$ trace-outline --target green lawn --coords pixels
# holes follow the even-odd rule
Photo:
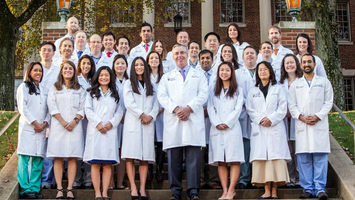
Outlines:
[[[0,137],[0,171],[15,151],[17,147],[18,131],[18,123],[19,117]],[[0,129],[5,126],[5,124],[17,113],[15,112],[6,112],[0,111]]]
[[[329,122],[330,130],[332,134],[339,143],[350,158],[354,161],[354,131],[350,125],[336,112],[329,114]],[[344,113],[355,125],[355,111],[347,111],[349,112],[344,112]]]

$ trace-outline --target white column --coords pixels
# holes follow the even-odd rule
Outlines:
[[[146,3],[143,3],[143,22],[145,21],[150,24],[154,27],[155,18],[154,9],[154,3],[152,3],[152,8],[147,7]]]
[[[261,42],[266,41],[268,41],[268,29],[271,25],[272,22],[271,17],[271,4],[270,0],[259,0],[259,4],[260,22],[260,38]]]
[[[204,49],[204,36],[208,33],[213,31],[213,0],[206,0],[202,2],[201,3],[201,39],[201,43]]]

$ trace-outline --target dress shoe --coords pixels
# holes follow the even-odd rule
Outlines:
[[[298,197],[301,199],[307,199],[315,197],[311,194],[312,193],[307,192],[305,192]]]
[[[43,184],[42,186],[41,184],[41,189],[51,189],[52,187],[48,184]]]
[[[39,192],[34,192],[36,199],[44,199],[43,195],[38,193]]]
[[[169,200],[181,200],[181,196],[177,194],[173,194],[170,198]]]
[[[237,189],[246,189],[246,186],[244,184],[240,183],[239,182],[236,186]]]
[[[190,196],[190,200],[200,200],[200,196],[199,198],[198,194],[191,194]]]
[[[319,193],[318,193],[317,197],[321,200],[327,200],[328,199],[328,195],[326,193],[322,192],[321,192]]]
[[[258,199],[272,199],[272,197],[270,196],[266,197],[262,196],[257,198]]]
[[[163,181],[164,177],[163,179],[162,171],[157,170],[156,173],[156,180],[159,181]]]
[[[36,197],[35,193],[31,192],[24,192],[21,196],[20,194],[20,198],[23,199],[36,199]]]

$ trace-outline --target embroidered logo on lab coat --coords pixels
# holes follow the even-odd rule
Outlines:
[[[258,91],[257,93],[253,93],[253,98],[255,98],[260,97],[260,93]]]
[[[166,80],[171,81],[175,81],[176,80],[175,76],[174,78],[169,78]]]
[[[300,89],[304,87],[305,86],[296,86],[296,89]]]
[[[319,87],[323,88],[323,85],[321,84],[316,84],[312,86],[315,87]]]

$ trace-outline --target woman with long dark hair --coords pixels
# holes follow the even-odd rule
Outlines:
[[[174,69],[175,64],[173,60],[168,60],[167,57],[167,50],[165,45],[163,41],[161,40],[155,40],[152,45],[152,51],[154,48],[154,51],[158,52],[158,53],[161,57],[163,68],[163,73],[166,73]]]
[[[116,88],[115,77],[110,67],[106,66],[102,66],[98,70],[92,80],[92,87],[88,89],[89,94],[87,95],[85,105],[85,111],[88,122],[85,151],[84,154],[84,161],[91,164],[91,176],[95,192],[95,199],[110,199],[107,192],[108,190],[112,174],[112,166],[119,163],[118,143],[117,128],[121,120],[123,113],[119,103],[119,94]],[[100,190],[101,177],[102,177],[102,194]],[[100,170],[102,164],[102,176]]]
[[[50,117],[48,114],[47,101],[47,96],[48,92],[40,83],[43,76],[43,68],[41,62],[31,62],[27,68],[24,82],[20,84],[17,90],[17,102],[18,110],[21,115],[19,120],[18,139],[18,146],[17,150],[18,158],[18,163],[17,176],[20,187],[20,198],[26,199],[29,198],[38,198],[42,195],[37,194],[39,193],[41,184],[41,175],[45,150],[45,146],[46,140],[44,131],[48,124]]]
[[[63,161],[68,159],[68,176],[67,199],[73,199],[74,197],[72,191],[77,168],[77,159],[82,159],[84,148],[84,137],[81,119],[84,117],[84,105],[86,92],[80,85],[78,82],[77,73],[74,63],[70,61],[64,61],[61,65],[57,81],[51,89],[50,89],[48,97],[48,104],[49,112],[52,116],[48,140],[47,155],[48,158],[54,159],[54,173],[58,192],[56,198],[63,198],[62,175],[63,177]]]
[[[226,36],[226,43],[232,44],[234,46],[238,56],[238,62],[240,66],[243,66],[244,62],[242,58],[244,48],[251,45],[244,41],[244,40],[241,29],[236,23],[232,23],[227,27]]]
[[[238,56],[234,47],[232,44],[228,44],[227,42],[221,49],[221,61],[224,62],[228,62],[232,63],[235,70],[239,69],[240,65],[239,67],[238,60]]]
[[[122,159],[126,159],[126,169],[131,188],[131,193],[132,199],[139,199],[139,197],[144,200],[148,199],[145,188],[148,170],[148,162],[155,162],[154,135],[154,122],[159,111],[159,109],[154,88],[150,80],[150,75],[148,66],[143,57],[138,57],[133,60],[130,73],[130,79],[126,81],[123,91],[123,95],[127,111],[126,112],[123,132],[122,153]],[[135,182],[135,171],[134,160],[139,160],[140,162],[139,166],[140,188],[138,192]]]
[[[156,164],[156,179],[159,181],[163,181],[163,177],[162,172],[163,167],[165,158],[165,153],[162,149],[163,135],[163,116],[164,108],[162,108],[160,104],[159,107],[159,112],[155,122],[154,121],[155,127],[155,135],[156,141],[155,143],[157,147]],[[147,63],[149,67],[150,79],[155,91],[157,91],[160,80],[162,78],[163,74],[163,67],[161,58],[158,52],[154,51],[151,51],[147,56]],[[149,164],[148,176],[148,180],[152,180],[153,178],[153,165]]]
[[[246,105],[247,112],[251,119],[251,145],[250,162],[252,162],[252,184],[258,186],[264,186],[265,192],[259,199],[277,198],[277,187],[285,184],[289,182],[289,178],[286,161],[291,159],[287,143],[286,130],[283,121],[286,115],[287,107],[286,97],[283,90],[280,85],[277,84],[273,69],[270,63],[265,61],[262,61],[257,65],[255,74],[256,78],[256,86],[251,88],[248,94]]]
[[[222,62],[218,68],[215,89],[210,91],[208,103],[208,112],[211,124],[209,143],[209,163],[218,166],[218,172],[223,190],[223,195],[218,199],[232,199],[235,195],[235,189],[240,173],[240,163],[244,161],[244,152],[242,130],[239,122],[239,118],[243,105],[243,92],[241,87],[238,87],[236,80],[234,66],[229,62]],[[230,183],[228,187],[228,170],[227,165],[230,165]]]
[[[87,55],[82,55],[79,60],[77,69],[78,75],[78,80],[80,85],[86,90],[91,87],[91,80],[95,74],[95,63],[91,56]]]

